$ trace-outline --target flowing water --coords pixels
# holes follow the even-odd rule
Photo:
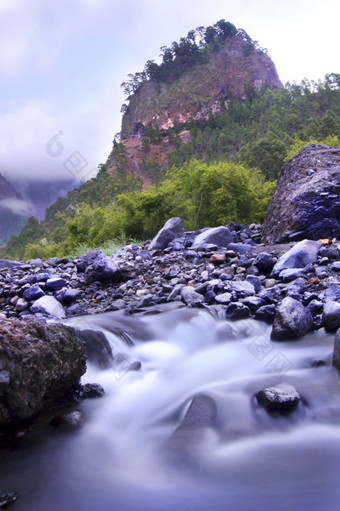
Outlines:
[[[107,392],[104,398],[83,401],[78,407],[85,415],[85,424],[77,430],[64,432],[46,425],[33,445],[23,447],[4,454],[0,467],[0,491],[16,491],[21,495],[13,508],[19,511],[138,511],[282,511],[334,511],[340,509],[340,387],[337,372],[330,366],[334,337],[320,331],[295,342],[275,343],[270,342],[270,327],[251,320],[230,323],[197,309],[181,309],[143,316],[125,317],[119,312],[69,320],[77,328],[102,329],[107,336],[119,363],[105,371],[90,365],[83,381],[101,383]],[[218,409],[214,427],[203,430],[200,436],[187,437],[186,443],[171,443],[169,439],[185,415],[193,397],[202,393],[213,398]],[[304,402],[289,416],[271,416],[255,402],[253,395],[259,390],[282,381],[294,385],[303,397]],[[143,363],[140,371],[127,371],[128,365],[135,361]],[[314,363],[324,361],[325,365]]]

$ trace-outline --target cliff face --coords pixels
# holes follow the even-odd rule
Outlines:
[[[141,136],[145,126],[150,123],[158,126],[162,132],[173,127],[175,122],[182,124],[191,119],[196,120],[208,118],[210,113],[220,112],[223,104],[227,107],[231,98],[236,98],[242,100],[246,98],[246,87],[250,85],[255,89],[262,89],[267,83],[272,89],[282,87],[274,65],[270,58],[263,51],[255,50],[248,55],[246,49],[247,42],[240,35],[227,39],[217,52],[211,51],[203,63],[198,64],[184,73],[178,81],[170,84],[151,81],[144,81],[137,91],[131,96],[127,110],[123,117],[121,137],[124,140]]]
[[[0,173],[0,202],[1,200],[12,199],[17,199],[21,200],[22,198],[20,194],[16,192],[16,191],[10,183],[6,180],[4,176]]]

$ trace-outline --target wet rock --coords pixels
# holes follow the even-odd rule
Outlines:
[[[46,281],[46,290],[54,292],[59,290],[65,286],[67,285],[67,281],[65,279],[58,277],[51,277],[53,278],[48,278]]]
[[[17,493],[13,492],[9,493],[4,493],[0,494],[0,509],[4,509],[8,507],[10,505],[16,502],[19,496]]]
[[[328,301],[324,307],[322,319],[322,323],[324,327],[327,332],[335,332],[340,326],[340,303],[333,301]]]
[[[93,276],[96,280],[103,281],[111,279],[115,279],[119,280],[120,274],[118,267],[113,257],[105,256],[103,254],[99,254],[93,262]]]
[[[49,296],[45,295],[34,302],[31,307],[31,311],[34,313],[40,313],[58,320],[63,319],[67,316],[62,305],[53,296]]]
[[[68,413],[55,416],[51,421],[51,424],[58,427],[68,427],[77,428],[81,426],[84,421],[84,419],[83,414],[79,411],[73,411]]]
[[[103,369],[112,366],[114,360],[111,347],[105,335],[102,331],[98,331],[87,329],[83,330],[77,330],[77,336],[80,342],[84,343],[85,347],[86,354],[88,361],[96,364]]]
[[[249,318],[251,314],[250,310],[247,306],[240,302],[234,302],[230,304],[229,304],[226,309],[226,318],[233,321],[238,320],[245,319]]]
[[[181,295],[182,299],[186,305],[193,306],[200,304],[204,301],[204,297],[200,294],[196,292],[194,288],[190,286],[184,286],[181,291]]]
[[[234,281],[230,283],[230,286],[231,290],[236,292],[238,298],[244,298],[246,297],[255,295],[255,289],[252,283],[248,281]]]
[[[334,342],[333,359],[332,364],[340,373],[340,329],[339,327],[336,333]]]
[[[86,383],[88,384],[81,385],[81,387],[79,391],[79,397],[82,399],[86,399],[99,398],[104,396],[105,392],[103,388],[100,384],[94,383]]]
[[[274,276],[279,274],[282,270],[296,268],[305,268],[308,264],[316,262],[318,254],[318,252],[322,245],[318,241],[304,240],[298,243],[292,248],[287,252],[281,256],[273,268],[272,273]]]
[[[282,383],[274,386],[266,388],[258,392],[255,396],[259,405],[265,408],[267,412],[271,413],[286,414],[290,413],[295,410],[301,400],[301,397],[297,391],[293,386],[286,384]]]
[[[36,321],[18,322],[7,320],[0,323],[0,358],[1,362],[0,385],[1,402],[0,411],[0,427],[7,426],[32,417],[44,410],[57,403],[79,384],[79,379],[86,371],[86,361],[84,348],[82,344],[78,342],[74,329],[58,324],[48,324]]]
[[[295,280],[300,277],[304,276],[304,269],[298,268],[293,268],[291,269],[286,269],[281,271],[279,275],[279,278],[283,281],[281,282],[287,283]]]
[[[227,247],[229,243],[233,242],[233,237],[230,231],[227,227],[222,226],[214,228],[211,228],[204,231],[196,237],[193,243],[192,247],[195,249],[199,249],[199,247],[203,247],[208,244],[216,245],[214,246],[219,247]]]
[[[42,290],[38,285],[34,285],[29,287],[24,291],[22,296],[25,300],[30,301],[38,300],[40,298],[46,294],[42,291]]]
[[[278,307],[276,313],[271,334],[271,339],[278,341],[297,339],[301,337],[311,330],[313,323],[312,316],[309,310],[308,310],[298,301],[290,297],[285,297]]]
[[[215,402],[211,397],[203,394],[200,394],[194,397],[184,418],[173,434],[173,438],[184,432],[190,432],[204,429],[209,427],[213,427],[216,419],[217,409]]]
[[[274,319],[276,311],[276,307],[273,305],[263,305],[257,309],[255,315],[255,319],[269,323],[272,323]]]

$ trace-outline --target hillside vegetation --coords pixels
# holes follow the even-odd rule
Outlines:
[[[81,246],[88,248],[104,245],[118,237],[145,239],[151,238],[170,216],[182,216],[186,230],[235,222],[242,223],[261,222],[274,189],[276,180],[283,163],[303,146],[311,141],[331,145],[339,145],[340,129],[340,74],[328,74],[324,80],[317,83],[304,80],[299,84],[288,84],[284,87],[273,89],[268,84],[258,89],[246,84],[244,97],[229,97],[228,104],[221,102],[220,109],[204,118],[187,120],[181,123],[176,123],[165,131],[153,123],[145,125],[139,141],[141,154],[151,186],[144,190],[145,180],[136,172],[128,171],[132,159],[127,143],[115,139],[113,149],[106,163],[100,165],[97,177],[69,192],[65,198],[59,198],[46,212],[45,221],[39,222],[32,216],[18,236],[13,236],[7,245],[0,247],[0,257],[20,259],[68,255],[79,251]],[[164,154],[165,144],[168,150],[160,165],[160,158],[150,161],[148,154]],[[180,74],[186,72],[182,70],[174,73],[174,79],[178,80]],[[161,83],[165,75],[156,79]],[[249,43],[254,50],[254,41]]]

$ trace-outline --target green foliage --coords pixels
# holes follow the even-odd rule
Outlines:
[[[335,147],[340,146],[340,141],[339,137],[335,136],[329,136],[324,139],[320,141],[319,141],[315,139],[311,139],[307,141],[303,141],[301,140],[297,137],[295,137],[294,142],[291,146],[291,147],[284,161],[287,161],[295,156],[301,149],[307,145],[312,143],[330,146],[334,146]]]

